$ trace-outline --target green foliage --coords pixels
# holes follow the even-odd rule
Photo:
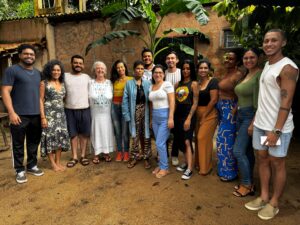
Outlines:
[[[110,32],[105,35],[101,38],[94,42],[89,44],[86,48],[86,54],[93,48],[97,46],[104,45],[108,43],[113,40],[118,39],[124,38],[126,37],[136,35],[134,36],[139,36],[140,34],[139,32],[132,30],[123,30],[121,31],[116,31]]]
[[[34,15],[34,9],[33,0],[26,0],[22,1],[16,0],[1,0],[0,3],[0,20],[5,19],[13,18],[18,17],[16,18],[30,17]]]
[[[115,33],[118,28],[119,30],[121,25],[129,23],[135,20],[141,20],[145,22],[147,26],[148,37],[145,39],[139,38],[145,43],[146,47],[152,50],[154,54],[154,58],[160,52],[172,46],[167,46],[159,51],[156,51],[156,48],[163,38],[165,38],[168,33],[163,34],[163,36],[159,38],[157,36],[157,32],[165,16],[171,13],[181,13],[190,11],[194,13],[196,18],[199,23],[203,25],[208,23],[209,19],[206,11],[203,7],[200,0],[161,0],[159,5],[151,2],[153,1],[143,0],[137,0],[135,1],[127,1],[127,4],[117,1],[106,6],[102,9],[102,14],[106,16],[111,15],[110,23],[111,27]],[[98,45],[99,40],[103,40],[105,36],[89,44],[86,50],[86,55],[90,49]],[[186,30],[173,30],[168,32],[175,32],[180,33],[184,35],[191,35],[186,28]],[[194,31],[191,33],[198,35],[206,36],[199,31]],[[189,54],[193,54],[190,50],[186,50]],[[204,2],[208,2],[210,0],[204,0]],[[182,49],[188,49],[183,47],[182,47]],[[126,31],[125,29],[120,31]],[[127,36],[123,37],[126,38]]]
[[[218,16],[225,16],[226,20],[231,24],[231,28],[237,40],[241,43],[243,47],[259,47],[262,45],[263,37],[266,31],[273,28],[279,28],[285,31],[287,35],[288,43],[284,50],[285,54],[294,60],[299,64],[300,54],[300,30],[299,32],[300,24],[300,7],[259,6],[249,6],[240,10],[238,7],[237,1],[231,0],[223,0],[214,6],[213,9],[218,12]]]

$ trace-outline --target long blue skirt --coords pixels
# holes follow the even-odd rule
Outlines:
[[[220,99],[216,105],[219,113],[219,126],[216,140],[217,148],[217,152],[218,164],[217,162],[218,175],[224,179],[229,181],[235,179],[238,174],[237,163],[235,159],[233,153],[233,148],[236,135],[236,115],[232,115],[231,111],[236,105],[238,101],[232,100],[228,100]]]

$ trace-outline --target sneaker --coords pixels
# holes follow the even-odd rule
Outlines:
[[[275,207],[274,208],[271,204],[267,203],[264,208],[263,208],[258,212],[258,216],[260,219],[267,220],[271,219],[276,216],[279,212],[279,208]]]
[[[117,155],[115,161],[119,162],[123,160],[123,156],[122,152],[117,152]]]
[[[126,151],[124,154],[123,160],[124,162],[128,162],[130,158],[129,155],[128,151],[127,153]]]
[[[16,173],[16,182],[20,184],[28,182],[27,181],[27,177],[26,179],[25,171],[21,171],[21,172]]]
[[[36,166],[32,167],[34,168],[28,169],[27,168],[27,173],[37,176],[40,176],[44,175],[44,172]]]
[[[185,180],[189,180],[190,179],[192,175],[192,171],[190,169],[186,169],[182,176],[181,175],[181,179]]]
[[[259,197],[245,204],[245,207],[250,210],[254,211],[259,210],[263,208],[264,208],[267,203],[268,202],[266,202]]]
[[[187,168],[187,165],[188,164],[185,163],[181,164],[182,165],[176,167],[176,170],[180,172],[184,172]]]
[[[177,157],[172,157],[172,166],[178,166],[179,165],[179,161]]]

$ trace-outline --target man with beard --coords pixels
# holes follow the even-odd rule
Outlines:
[[[41,176],[45,173],[37,167],[37,154],[38,146],[40,142],[41,132],[40,105],[40,95],[39,88],[41,80],[41,73],[36,69],[33,66],[35,62],[35,57],[36,51],[32,45],[23,44],[19,46],[18,50],[20,62],[17,64],[7,68],[4,74],[2,86],[2,95],[4,104],[7,109],[9,117],[13,149],[13,165],[16,171],[16,181],[21,184],[27,182],[25,167],[23,164],[24,158],[24,142],[26,137],[27,162],[26,169],[27,172],[36,176]]]
[[[278,206],[280,197],[283,193],[286,180],[286,173],[285,162],[289,145],[294,127],[291,107],[298,77],[299,70],[296,64],[291,60],[283,55],[282,49],[286,44],[287,40],[284,32],[279,29],[272,29],[265,34],[263,42],[263,49],[268,59],[260,78],[259,87],[258,107],[255,115],[253,133],[253,148],[257,150],[258,166],[261,188],[260,196],[254,200],[245,204],[245,207],[250,210],[258,210],[258,217],[264,220],[271,219],[278,214],[279,210]],[[271,196],[269,188],[271,180],[273,183],[273,191]]]
[[[144,73],[143,77],[141,77],[145,80],[147,80],[151,81],[152,79],[152,70],[155,65],[154,66],[153,59],[153,53],[150,49],[146,48],[144,48],[141,54],[142,55],[142,59],[145,64]]]
[[[78,148],[78,140],[80,144],[81,154],[80,163],[84,166],[88,165],[89,161],[86,157],[86,153],[87,143],[90,135],[91,125],[91,118],[88,97],[88,91],[89,81],[92,79],[86,74],[82,73],[84,66],[84,58],[79,55],[74,55],[71,59],[72,73],[65,73],[65,85],[66,89],[65,110],[68,129],[71,140],[72,157],[67,164],[67,167],[74,167],[78,162],[77,150]]]

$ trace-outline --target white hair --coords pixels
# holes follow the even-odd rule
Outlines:
[[[102,65],[104,68],[105,77],[107,74],[107,67],[104,62],[100,61],[95,61],[92,67],[92,73],[95,74],[95,70],[97,65]]]

